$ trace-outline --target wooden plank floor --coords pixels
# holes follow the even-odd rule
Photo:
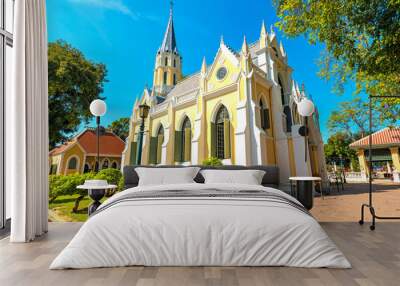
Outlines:
[[[51,262],[73,236],[82,224],[78,223],[51,223],[49,233],[45,236],[30,244],[10,244],[7,238],[0,241],[0,286],[7,286],[66,285],[71,286],[80,285],[84,286],[95,285],[172,286],[189,285],[210,286],[214,285],[239,286],[286,285],[380,285],[385,286],[400,285],[400,222],[379,222],[375,233],[369,230],[368,225],[360,226],[356,223],[336,222],[334,223],[321,223],[324,228],[351,262],[354,268],[348,270],[330,269],[307,269],[280,267],[134,267],[102,269],[49,271],[48,267]]]

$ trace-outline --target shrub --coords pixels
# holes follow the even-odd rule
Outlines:
[[[207,166],[221,166],[223,165],[221,160],[215,157],[210,157],[206,159],[202,162],[202,165]]]
[[[84,184],[85,180],[95,179],[106,180],[110,184],[114,184],[118,186],[118,190],[122,190],[123,186],[123,178],[122,174],[119,170],[110,168],[102,170],[96,174],[97,173],[92,172],[83,174],[57,175],[49,175],[49,202],[52,203],[58,196],[67,195],[71,196],[74,195],[79,195],[76,199],[74,207],[72,211],[75,212],[78,210],[80,201],[87,195],[87,189],[77,189],[77,186]],[[111,196],[116,192],[115,188],[114,190],[107,190],[106,196]]]
[[[113,184],[118,186],[118,190],[120,191],[123,189],[120,189],[120,181],[122,177],[122,175],[121,171],[116,169],[110,168],[106,169],[104,169],[100,171],[94,177],[94,179],[108,180],[106,181],[110,184]],[[108,197],[112,196],[115,192],[117,190],[113,189],[115,190],[109,189],[111,190],[107,190],[106,195]]]

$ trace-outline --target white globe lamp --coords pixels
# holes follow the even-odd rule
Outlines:
[[[106,104],[103,100],[99,99],[96,99],[91,102],[90,107],[90,113],[96,117],[97,130],[96,128],[97,146],[97,155],[95,168],[95,172],[98,172],[100,167],[100,159],[99,161],[100,155],[100,150],[99,152],[100,144],[100,135],[101,137],[100,130],[100,118],[102,115],[103,117],[106,112],[107,108]]]
[[[306,117],[308,117],[312,115],[314,113],[315,109],[314,103],[310,100],[306,98],[303,98],[297,105],[298,112],[301,116]]]
[[[106,112],[107,108],[106,104],[103,100],[99,99],[95,99],[97,100],[93,100],[90,105],[90,110],[91,114],[97,117],[99,117],[103,116]]]

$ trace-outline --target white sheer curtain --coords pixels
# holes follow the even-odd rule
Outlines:
[[[10,171],[7,186],[11,188],[11,233],[10,242],[28,242],[48,231],[48,224],[47,220],[48,204],[48,105],[47,40],[45,0],[17,0],[15,4],[14,60],[13,83],[13,92],[10,98],[5,98],[9,101],[10,110],[6,113],[7,134],[10,144],[6,145],[6,163]]]

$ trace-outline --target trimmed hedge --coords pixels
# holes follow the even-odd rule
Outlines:
[[[75,206],[73,212],[76,212],[79,206],[79,202],[87,195],[87,190],[81,189],[77,189],[76,186],[84,184],[85,180],[98,179],[107,180],[108,183],[118,185],[117,190],[121,191],[123,187],[123,183],[121,186],[121,181],[123,182],[123,178],[122,174],[119,170],[110,168],[108,169],[104,169],[98,172],[97,174],[93,172],[83,174],[59,175],[49,175],[49,201],[52,202],[59,196],[66,195],[79,195],[75,203]],[[116,190],[110,190],[105,196],[112,196]]]

